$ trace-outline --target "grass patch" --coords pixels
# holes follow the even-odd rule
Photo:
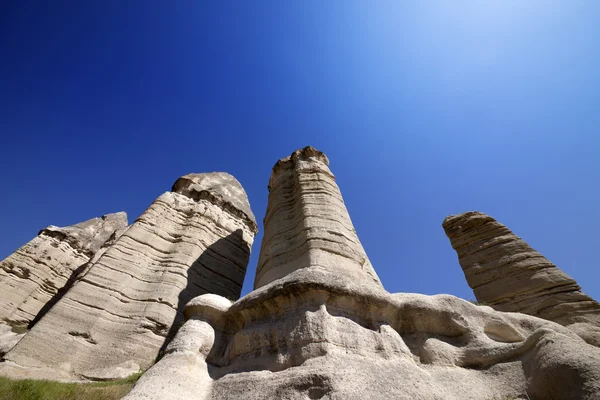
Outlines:
[[[141,372],[125,379],[105,382],[84,383],[66,383],[38,380],[14,380],[0,377],[0,399],[5,400],[118,400],[125,396],[132,388],[141,375]]]

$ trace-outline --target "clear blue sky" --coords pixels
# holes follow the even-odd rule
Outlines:
[[[600,300],[598,249],[600,241],[600,11],[599,1],[348,1],[136,1],[4,1],[0,6],[0,162],[2,193],[0,200],[0,259],[5,257],[48,225],[67,225],[110,212],[127,211],[131,222],[180,176],[190,172],[228,171],[239,179],[248,193],[253,210],[260,222],[266,210],[267,186],[272,164],[297,148],[311,144],[328,154],[358,234],[386,288],[392,292],[449,293],[465,298],[474,298],[440,225],[445,216],[470,210],[484,211],[505,224],[578,281],[586,292]],[[262,233],[257,235],[243,293],[251,289]]]

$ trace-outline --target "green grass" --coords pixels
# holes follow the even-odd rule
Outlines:
[[[98,382],[82,384],[78,383],[65,383],[49,381],[33,380],[13,380],[0,377],[0,399],[5,400],[115,400],[120,399],[126,395],[132,388],[141,375],[141,372],[122,380],[103,382]]]

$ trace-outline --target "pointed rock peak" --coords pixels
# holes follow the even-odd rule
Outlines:
[[[190,173],[179,178],[173,185],[172,192],[178,193],[195,200],[206,199],[228,209],[238,216],[243,218],[255,233],[258,231],[255,216],[251,210],[247,195],[244,189],[237,179],[230,174],[223,172],[213,172],[209,173]]]
[[[116,212],[118,213],[114,213],[103,215],[101,218],[105,221],[112,221],[120,225],[121,226],[127,226],[128,224],[128,217],[126,213],[124,212]]]
[[[289,159],[293,161],[300,160],[305,160],[311,158],[315,159],[329,165],[329,161],[326,155],[322,152],[315,148],[311,146],[307,146],[297,150],[293,152],[290,156],[281,160]]]
[[[477,211],[470,211],[461,214],[451,215],[445,218],[442,224],[442,226],[446,232],[463,231],[475,228],[487,223],[498,223],[495,219],[484,213]]]
[[[329,161],[326,155],[322,152],[311,146],[307,146],[293,152],[290,156],[284,157],[277,161],[273,168],[273,173],[277,172],[278,169],[282,168],[288,168],[294,165],[299,161],[318,161],[323,163],[327,166],[329,165]]]
[[[127,214],[124,212],[108,214],[94,218],[70,226],[62,227],[51,225],[41,230],[38,235],[45,235],[55,237],[59,237],[79,249],[89,251],[93,253],[97,252],[115,231],[125,228],[128,224]]]
[[[256,289],[304,268],[322,269],[344,276],[382,286],[364,250],[357,235],[343,200],[342,195],[328,166],[329,161],[323,153],[312,147],[305,147],[280,160],[275,164],[269,183],[269,195],[267,209],[264,221],[264,233],[255,282]]]
[[[325,173],[335,180],[335,178],[329,168],[329,160],[325,154],[311,146],[308,146],[301,149],[295,150],[292,154],[277,161],[272,170],[272,173],[269,181],[268,190],[271,191],[278,183],[284,170],[288,173],[293,170],[300,172],[316,172]]]

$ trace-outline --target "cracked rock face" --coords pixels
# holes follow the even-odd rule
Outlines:
[[[70,226],[64,227],[50,226],[42,230],[36,237],[9,256],[0,263],[0,357],[16,344],[28,327],[32,326],[63,293],[92,259],[103,252],[106,248],[127,226],[127,215],[123,212],[109,214]]]
[[[190,299],[205,293],[215,293],[235,300],[239,297],[254,236],[257,230],[244,190],[232,175],[221,173],[187,175],[176,182],[172,191],[162,194],[100,258],[81,276],[73,287],[32,330],[5,357],[5,367],[13,376],[17,370],[25,376],[73,379],[113,379],[126,376],[151,366],[168,339],[183,322],[183,307]]]
[[[306,147],[275,163],[269,183],[269,194],[267,211],[264,220],[264,234],[255,282],[256,289],[284,276],[297,269],[318,266],[330,269],[339,269],[361,280],[366,280],[381,286],[379,279],[368,258],[359,240],[334,177],[328,166],[330,162],[323,153],[311,147]]]
[[[488,400],[493,399],[571,399],[592,400],[600,397],[600,349],[590,346],[570,330],[555,323],[523,314],[505,313],[475,305],[450,295],[389,294],[379,283],[359,243],[323,154],[311,148],[306,148],[283,160],[274,168],[255,291],[234,302],[211,293],[190,300],[185,309],[186,322],[166,350],[165,356],[142,376],[125,400],[210,399],[358,399]]]
[[[591,344],[600,346],[600,304],[582,292],[577,282],[570,277],[513,233],[505,226],[487,215],[479,212],[468,212],[463,214],[450,216],[444,220],[443,227],[458,255],[459,261],[469,285],[473,290],[477,300],[502,311],[519,312],[550,320],[570,328]]]

